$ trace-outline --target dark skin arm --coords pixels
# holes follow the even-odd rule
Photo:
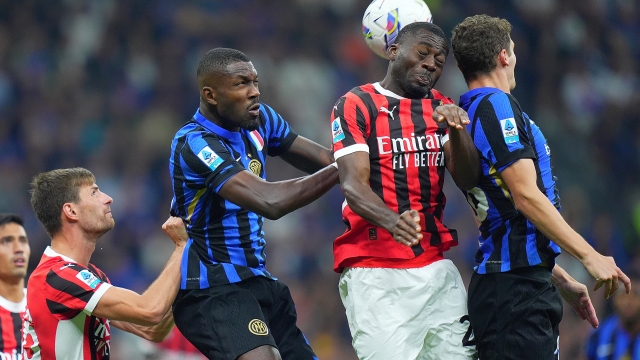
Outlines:
[[[308,174],[312,174],[334,162],[333,156],[330,150],[308,139],[301,136],[298,136],[287,151],[280,155],[281,158],[288,163],[298,169]]]
[[[353,211],[369,222],[389,231],[397,242],[408,246],[412,246],[418,243],[422,237],[418,211],[409,210],[399,214],[391,210],[378,195],[373,192],[369,185],[370,169],[369,155],[365,152],[355,152],[339,158],[337,162],[339,169],[341,185],[348,204]]]
[[[452,104],[438,106],[433,113],[433,119],[438,122],[447,122],[449,129],[449,141],[444,144],[445,160],[445,164],[454,181],[459,188],[465,190],[469,190],[473,188],[478,184],[480,173],[480,167],[478,153],[471,137],[464,127],[470,123],[467,112],[457,106]]]
[[[248,171],[242,171],[230,178],[220,189],[219,195],[243,208],[254,212],[269,219],[275,220],[314,201],[325,193],[339,181],[337,169],[330,165],[309,176],[278,182],[268,182]]]

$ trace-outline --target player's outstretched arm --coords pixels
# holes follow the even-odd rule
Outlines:
[[[409,246],[417,245],[422,237],[418,212],[414,210],[406,211],[402,214],[395,213],[384,203],[380,197],[373,192],[369,185],[370,171],[369,157],[367,153],[359,151],[341,157],[337,160],[342,188],[347,202],[353,211],[367,221],[389,231],[397,242]]]
[[[563,269],[559,265],[555,265],[552,272],[551,280],[558,290],[563,299],[572,307],[581,318],[583,320],[587,320],[593,328],[597,328],[599,323],[595,309],[590,299],[587,287],[583,284],[577,281],[572,277]]]
[[[113,286],[108,289],[101,298],[93,311],[92,315],[110,320],[123,321],[145,326],[151,326],[159,324],[164,318],[178,291],[180,279],[180,266],[182,255],[187,239],[186,229],[181,218],[171,217],[162,225],[163,229],[175,243],[175,248],[162,272],[142,295],[130,290]]]
[[[455,105],[451,104],[438,106],[434,111],[432,116],[435,121],[440,122],[446,122],[449,127],[449,141],[444,144],[445,160],[446,166],[454,181],[459,188],[465,190],[470,190],[478,184],[480,173],[480,166],[478,152],[471,137],[465,127],[470,123],[467,112]]]
[[[546,196],[538,188],[536,182],[537,176],[533,161],[529,159],[519,159],[500,173],[511,194],[516,208],[521,212],[544,234],[569,254],[582,262],[585,268],[596,280],[595,291],[605,284],[604,296],[608,299],[618,288],[618,281],[622,281],[628,294],[631,289],[630,280],[618,267],[612,257],[606,257],[600,254],[569,226]]]
[[[252,211],[269,219],[275,220],[314,201],[339,182],[338,173],[336,167],[330,165],[313,174],[299,178],[276,182],[268,182],[248,171],[242,171],[231,177],[219,190],[219,195],[241,207]]]
[[[282,159],[296,168],[309,174],[311,174],[329,165],[334,161],[332,153],[329,149],[306,138],[299,135],[294,141],[287,151],[280,155]]]
[[[157,325],[149,326],[144,326],[122,321],[110,321],[111,325],[119,329],[133,334],[150,341],[158,343],[163,341],[169,334],[175,325],[171,309],[169,309],[161,321]]]

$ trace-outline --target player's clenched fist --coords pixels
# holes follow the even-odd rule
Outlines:
[[[461,108],[453,104],[447,104],[438,106],[433,113],[432,118],[437,122],[444,122],[446,121],[449,127],[454,128],[461,130],[470,122],[467,112]]]
[[[409,210],[402,213],[399,217],[394,226],[392,233],[393,236],[396,241],[407,246],[413,246],[419,243],[423,236],[421,233],[421,228],[419,224],[420,220],[419,213],[415,210]]]
[[[188,238],[184,222],[181,218],[177,217],[171,216],[162,226],[163,231],[170,237],[177,246],[184,246]]]

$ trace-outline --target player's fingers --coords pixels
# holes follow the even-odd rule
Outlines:
[[[394,238],[399,242],[403,244],[408,246],[412,246],[418,243],[419,239],[418,238],[418,234],[415,232],[407,231],[401,228],[397,227],[396,226],[396,230],[394,233]]]
[[[582,310],[586,319],[593,328],[597,328],[599,326],[599,322],[595,309],[592,304],[589,300],[587,304]]]
[[[604,281],[596,278],[596,286],[595,284],[593,292],[594,291],[596,291],[604,285]]]
[[[625,274],[620,270],[618,270],[619,281],[620,280],[624,284],[625,288],[625,291],[628,295],[631,291],[631,282],[628,276]]]
[[[605,298],[608,299],[611,295],[611,282],[609,278],[607,281],[606,279],[604,286],[605,284]]]

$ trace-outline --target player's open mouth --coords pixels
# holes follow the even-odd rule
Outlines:
[[[259,114],[259,110],[260,106],[259,103],[258,103],[249,107],[248,112],[253,116],[258,116]]]
[[[18,258],[13,261],[13,262],[15,266],[21,267],[26,265],[26,262],[24,258]]]

